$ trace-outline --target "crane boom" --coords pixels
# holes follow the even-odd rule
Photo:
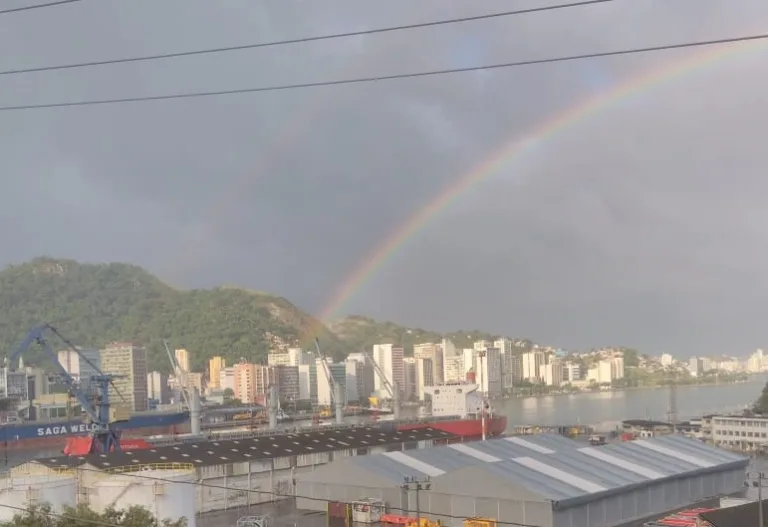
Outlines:
[[[109,398],[109,385],[114,386],[113,379],[123,377],[118,375],[104,374],[68,340],[54,327],[49,324],[43,324],[32,329],[18,346],[5,360],[5,365],[15,361],[35,343],[40,345],[61,379],[67,387],[70,394],[76,398],[94,426],[93,433],[94,447],[101,452],[120,451],[120,445],[117,435],[110,425]],[[46,337],[46,332],[59,337],[67,346],[90,365],[98,373],[91,376],[91,382],[98,387],[99,391],[98,401],[96,405],[81,388],[77,382],[59,362]]]
[[[376,374],[389,393],[392,399],[394,408],[393,407],[394,416],[397,420],[400,415],[400,403],[399,405],[400,395],[396,381],[391,382],[384,373],[373,356],[373,354],[367,350],[364,350],[365,356],[370,360]]]
[[[329,386],[330,396],[330,402],[332,407],[335,402],[336,397],[336,392],[337,388],[335,379],[333,377],[332,372],[328,363],[327,358],[322,351],[319,343],[319,339],[315,338],[315,345],[317,352],[318,356],[321,360],[323,371]]]

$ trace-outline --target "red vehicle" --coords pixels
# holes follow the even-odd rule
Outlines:
[[[91,436],[85,437],[71,437],[67,439],[67,442],[63,450],[64,455],[71,456],[83,456],[95,452],[94,442],[95,438]],[[152,448],[151,444],[144,440],[139,438],[120,438],[119,440],[121,451],[129,451]]]

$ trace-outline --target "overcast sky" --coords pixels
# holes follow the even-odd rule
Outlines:
[[[634,78],[702,52],[685,50],[369,84],[121,105],[0,112],[0,264],[18,263],[39,255],[140,264],[175,286],[187,288],[234,284],[282,295],[318,315],[345,281],[389,235],[449,186],[510,141],[529,139],[544,121]],[[356,313],[432,329],[479,328],[570,348],[625,344],[653,354],[744,353],[768,344],[765,303],[768,298],[768,174],[767,43],[642,90],[552,137],[543,137],[522,157],[503,164],[415,234],[334,315]],[[0,106],[239,88],[445,68],[768,32],[768,4],[763,0],[617,0],[610,4],[396,33],[169,60],[0,77]],[[0,70],[251,43],[427,21],[535,5],[533,1],[397,0],[87,0],[76,4],[0,16]]]

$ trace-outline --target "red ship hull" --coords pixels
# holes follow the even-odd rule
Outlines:
[[[421,423],[398,425],[397,429],[403,431],[425,428],[429,427],[440,430],[465,438],[480,438],[483,434],[483,424],[482,419],[471,419],[464,419],[429,421]],[[486,432],[486,436],[490,437],[499,436],[505,432],[507,425],[507,420],[506,416],[493,416],[485,420]]]

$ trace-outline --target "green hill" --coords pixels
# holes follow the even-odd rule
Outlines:
[[[169,370],[170,366],[162,342],[166,338],[172,348],[186,348],[190,351],[191,369],[199,371],[205,370],[209,356],[222,355],[231,363],[242,357],[250,361],[265,361],[268,349],[283,345],[294,345],[308,335],[317,334],[326,354],[337,356],[346,355],[348,347],[315,319],[302,311],[285,299],[264,293],[229,287],[185,291],[174,289],[139,267],[122,263],[90,264],[47,258],[39,258],[27,263],[8,267],[0,272],[0,354],[8,355],[34,325],[49,323],[57,327],[65,337],[80,346],[100,346],[114,340],[134,340],[147,346],[151,369]],[[28,363],[40,362],[42,356],[36,350],[25,358]]]
[[[355,315],[347,317],[334,322],[329,325],[329,329],[340,339],[349,345],[353,350],[369,349],[373,344],[388,343],[396,344],[404,347],[406,356],[412,354],[414,344],[429,342],[436,342],[444,337],[452,340],[458,348],[472,347],[473,341],[486,339],[493,340],[498,337],[491,334],[477,330],[461,330],[444,334],[418,328],[410,328],[391,322],[379,322],[367,317]]]

